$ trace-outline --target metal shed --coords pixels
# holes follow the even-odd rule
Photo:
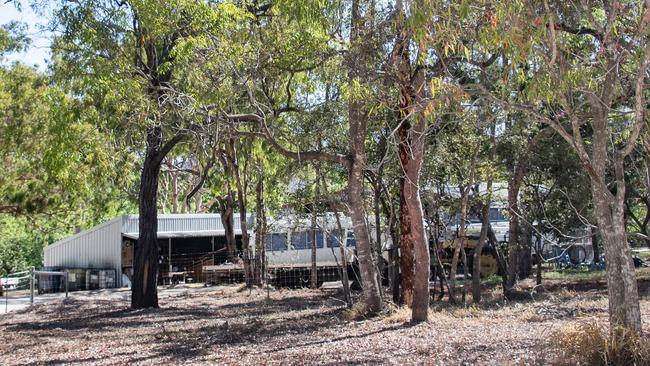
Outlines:
[[[125,243],[134,242],[138,236],[138,215],[126,215],[118,217],[49,245],[44,250],[44,265],[48,267],[69,268],[92,268],[115,269],[117,276],[117,285],[122,286],[121,274],[123,270],[124,248]],[[158,214],[158,238],[172,240],[171,238],[190,238],[211,237],[214,244],[214,237],[222,237],[226,234],[219,214]],[[234,214],[234,231],[236,235],[241,235],[241,228],[238,214]],[[252,215],[247,218],[252,228],[253,219]]]

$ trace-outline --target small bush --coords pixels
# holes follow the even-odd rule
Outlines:
[[[410,321],[411,317],[412,311],[409,307],[405,306],[400,307],[394,306],[387,306],[388,310],[388,314],[384,318],[383,320],[388,323],[405,323]]]
[[[365,303],[361,301],[357,301],[349,308],[343,311],[343,318],[348,321],[352,321],[361,320],[367,318],[367,311]]]
[[[608,327],[594,323],[580,323],[574,327],[560,331],[552,338],[552,348],[555,354],[553,363],[557,365],[632,365],[641,366],[650,365],[650,338],[622,327],[617,327],[612,330],[611,337]]]

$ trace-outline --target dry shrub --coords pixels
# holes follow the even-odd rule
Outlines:
[[[365,303],[363,301],[359,301],[354,303],[351,307],[343,311],[343,318],[348,321],[352,321],[366,319],[368,314]]]
[[[382,319],[388,323],[404,323],[410,321],[411,317],[412,311],[409,307],[405,306],[400,307],[392,305],[387,306],[388,310],[388,314]]]
[[[632,365],[641,366],[650,365],[650,338],[623,327],[614,328],[610,337],[609,327],[595,323],[579,323],[573,327],[559,331],[552,339],[551,343],[555,356],[553,363],[557,365]]]

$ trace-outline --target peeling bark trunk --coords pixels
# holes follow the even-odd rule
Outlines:
[[[412,308],[411,320],[415,322],[426,321],[428,317],[430,265],[429,248],[425,230],[423,209],[420,196],[419,181],[424,158],[426,137],[425,100],[426,90],[424,68],[418,68],[413,74],[408,45],[410,36],[406,27],[402,27],[396,44],[397,66],[397,77],[400,93],[399,104],[398,151],[402,173],[400,178],[400,254],[401,288],[401,301]],[[403,13],[402,4],[399,2],[399,11]],[[419,52],[424,53],[423,45],[419,47]]]

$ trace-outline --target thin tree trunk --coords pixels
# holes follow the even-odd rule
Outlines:
[[[242,252],[245,281],[247,286],[252,286],[252,275],[251,256],[249,242],[249,237],[247,225],[247,217],[246,200],[244,184],[241,177],[242,173],[240,172],[235,144],[235,140],[231,137],[227,150],[232,172],[234,173],[237,191],[237,198],[239,210],[239,213],[242,242]]]
[[[365,312],[369,314],[376,314],[382,309],[382,305],[376,271],[368,229],[365,217],[364,171],[366,167],[366,157],[365,142],[368,120],[368,111],[362,96],[352,95],[348,104],[351,161],[349,165],[347,193],[349,198],[351,216],[357,247],[357,253],[361,275],[365,305]],[[351,4],[350,40],[352,45],[347,60],[349,85],[353,86],[357,84],[364,84],[370,68],[370,55],[364,47],[362,32],[369,34],[365,20],[361,13],[360,0],[353,0]]]
[[[177,213],[179,212],[178,207],[179,187],[178,189],[178,173],[176,172],[171,172],[172,178],[172,213]]]
[[[481,212],[481,229],[479,237],[479,242],[474,251],[473,264],[472,287],[472,295],[474,303],[480,303],[481,299],[480,276],[481,257],[485,244],[488,239],[488,230],[490,222],[489,217],[490,207],[492,203],[492,193],[493,175],[491,169],[488,174],[486,185],[486,197]],[[490,125],[490,147],[488,159],[491,163],[494,161],[496,154],[496,143],[495,139],[496,135],[496,122],[492,121]]]
[[[265,250],[264,241],[266,234],[266,221],[264,197],[264,176],[263,172],[260,172],[257,185],[256,186],[256,225],[255,248],[255,258],[254,281],[256,285],[261,286],[263,282]]]
[[[481,229],[478,244],[474,251],[473,256],[472,290],[472,295],[474,303],[480,303],[481,299],[481,290],[480,285],[481,273],[480,275],[481,257],[484,246],[488,236],[489,218],[489,214],[492,197],[492,178],[490,174],[487,180],[487,188],[486,192],[487,196],[481,209]]]
[[[380,215],[381,185],[381,171],[383,170],[380,166],[379,172],[377,175],[375,183],[373,187],[374,191],[374,199],[373,201],[374,205],[375,233],[378,269],[378,280],[380,288],[381,293],[383,294],[383,287],[384,265],[383,252],[381,219]]]
[[[348,307],[353,306],[352,301],[348,273],[348,263],[346,257],[346,253],[347,239],[340,220],[339,212],[335,208],[334,213],[338,231],[342,236],[339,241],[339,254],[341,258],[341,261],[336,260],[342,284],[344,295],[344,299]],[[324,176],[319,176],[322,180],[322,187],[324,195],[328,195],[328,186]],[[331,248],[333,256],[335,256],[334,249]],[[326,244],[326,236],[323,239]],[[357,248],[358,246],[358,240],[357,242]]]
[[[542,267],[543,257],[542,253],[543,249],[543,239],[542,235],[541,235],[538,230],[536,237],[537,235],[536,246],[536,253],[537,261],[536,268],[537,266],[536,277],[536,285],[541,287],[542,283]],[[542,220],[538,220],[539,223]]]
[[[320,170],[320,166],[316,163],[316,171],[315,188],[314,199],[312,208],[311,227],[311,233],[310,231],[311,239],[311,289],[318,289],[317,257],[317,217],[318,213],[317,206],[319,200],[320,192],[320,186],[319,182],[321,178]]]
[[[465,226],[469,196],[469,186],[465,187],[461,186],[460,189],[462,193],[461,200],[460,217],[457,241],[455,244],[450,273],[450,290],[449,297],[452,302],[457,302],[456,295],[456,279],[458,264],[461,255],[461,251],[464,251],[465,237],[466,230]],[[463,271],[467,271],[466,265]]]

